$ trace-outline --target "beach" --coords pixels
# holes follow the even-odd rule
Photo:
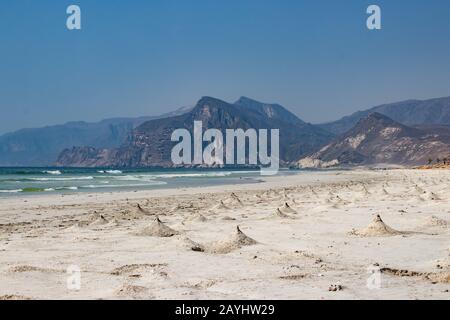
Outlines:
[[[450,170],[357,170],[297,172],[289,175],[257,178],[263,182],[168,188],[146,190],[24,195],[0,198],[0,299],[313,299],[450,299],[450,194],[449,190]]]

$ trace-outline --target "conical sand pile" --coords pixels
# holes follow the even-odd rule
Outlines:
[[[111,223],[102,215],[99,216],[99,217],[89,224],[89,226],[100,226],[105,225]]]
[[[368,190],[366,186],[366,185],[363,184],[362,187],[363,185],[363,191],[364,195],[370,195],[371,194]]]
[[[334,198],[334,200],[336,203],[345,205],[350,204],[350,201],[345,200],[338,195],[337,194]]]
[[[219,203],[219,204],[216,205],[212,208],[215,210],[229,210],[230,208],[225,204],[223,200],[222,199]]]
[[[395,230],[384,223],[380,216],[381,215],[377,215],[371,224],[370,224],[365,228],[358,230],[353,230],[350,234],[366,237],[389,236],[398,235],[403,233],[403,232]]]
[[[281,218],[286,219],[292,218],[291,217],[284,213],[278,208],[277,208],[273,216],[277,218]]]
[[[283,207],[279,209],[281,211],[285,213],[296,214],[297,214],[297,211],[291,208],[289,204],[286,202],[283,206]]]
[[[156,216],[156,217],[152,223],[136,234],[142,236],[163,237],[170,237],[179,234],[179,232],[167,226],[162,222],[160,221],[159,217]]]
[[[91,226],[95,227],[96,226],[100,226],[108,224],[109,222],[104,216],[96,212],[94,213],[89,215],[87,219],[87,220],[77,222],[70,227],[65,230],[74,230],[72,231],[80,230],[80,228],[86,228]]]
[[[137,204],[137,212],[144,215],[152,215],[152,213],[151,213],[147,210],[141,207],[140,204]]]
[[[184,236],[177,236],[177,241],[180,246],[188,250],[199,252],[203,252],[205,251],[204,247],[196,242],[195,242],[189,238]]]
[[[206,217],[199,213],[197,213],[187,218],[185,221],[190,222],[206,222],[208,219]]]
[[[233,192],[232,192],[229,199],[227,201],[228,203],[239,206],[242,206],[243,204],[239,197]]]
[[[240,229],[238,225],[235,232],[229,239],[222,241],[216,242],[205,247],[205,251],[210,253],[221,254],[225,254],[246,246],[250,246],[258,243],[253,239],[244,234]]]

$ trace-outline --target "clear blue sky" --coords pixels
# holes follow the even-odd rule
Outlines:
[[[398,0],[394,1],[336,0],[103,0],[1,0],[0,8],[0,133],[26,127],[41,126],[75,120],[93,121],[109,117],[151,115],[163,113],[181,106],[192,105],[202,96],[207,95],[231,101],[243,95],[267,102],[277,102],[287,107],[303,119],[313,123],[336,119],[357,110],[383,103],[413,98],[426,98],[450,96],[450,0]],[[370,32],[366,27],[366,9],[369,4],[381,5],[383,30]],[[82,31],[66,30],[66,7],[71,4],[81,5],[82,13]]]

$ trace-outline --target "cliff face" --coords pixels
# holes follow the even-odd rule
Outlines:
[[[202,121],[204,131],[211,128],[220,129],[224,134],[226,129],[280,129],[280,159],[282,163],[296,160],[301,156],[314,150],[318,145],[322,145],[330,141],[332,135],[321,129],[304,122],[282,107],[278,105],[263,104],[247,98],[241,98],[235,105],[210,97],[203,97],[191,111],[183,115],[161,119],[148,121],[137,127],[133,132],[128,142],[120,147],[111,149],[77,148],[64,150],[60,155],[57,161],[58,166],[81,166],[148,167],[158,166],[167,167],[172,166],[171,151],[175,143],[171,141],[172,132],[177,129],[184,128],[193,133],[194,121]]]
[[[413,165],[426,164],[429,158],[450,157],[450,129],[442,126],[436,127],[431,126],[411,127],[406,126],[378,113],[373,113],[358,122],[354,127],[318,151],[298,161],[301,167],[327,167],[339,165],[399,164],[404,165]]]

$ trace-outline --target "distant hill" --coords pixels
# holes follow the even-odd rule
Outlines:
[[[356,112],[339,120],[323,124],[317,125],[322,128],[337,135],[344,133],[351,128],[362,118],[366,117],[370,114],[376,112],[384,115],[398,122],[408,126],[421,125],[450,125],[450,97],[443,98],[439,98],[426,100],[409,100],[401,102],[386,104],[374,107],[367,110]]]
[[[136,128],[128,141],[119,148],[105,149],[95,149],[90,146],[80,147],[64,150],[58,158],[57,165],[62,166],[95,167],[107,166],[118,167],[169,167],[173,165],[170,157],[172,148],[175,143],[171,141],[171,134],[175,129],[184,128],[192,132],[194,121],[202,121],[204,129],[215,128],[223,132],[227,129],[280,129],[280,157],[283,162],[295,161],[303,155],[313,151],[318,146],[323,145],[332,139],[333,135],[315,126],[305,123],[280,105],[261,103],[248,98],[241,98],[235,103],[231,104],[221,100],[210,97],[203,97],[190,112],[177,116],[147,121]]]
[[[148,120],[181,114],[190,110],[190,108],[181,108],[174,112],[155,117],[119,118],[107,119],[96,123],[78,122],[71,122],[61,125],[49,126],[41,128],[25,129],[10,133],[0,136],[0,166],[48,166],[54,163],[60,152],[65,149],[74,146],[81,146],[86,145],[98,148],[112,148],[117,147],[125,143],[131,132],[134,128]]]
[[[339,136],[326,146],[299,161],[300,167],[324,167],[352,165],[389,164],[402,165],[422,165],[427,163],[429,159],[450,158],[450,129],[445,126],[435,126],[431,125],[414,127],[405,126],[379,113],[372,113],[358,121],[356,125],[344,134]]]

